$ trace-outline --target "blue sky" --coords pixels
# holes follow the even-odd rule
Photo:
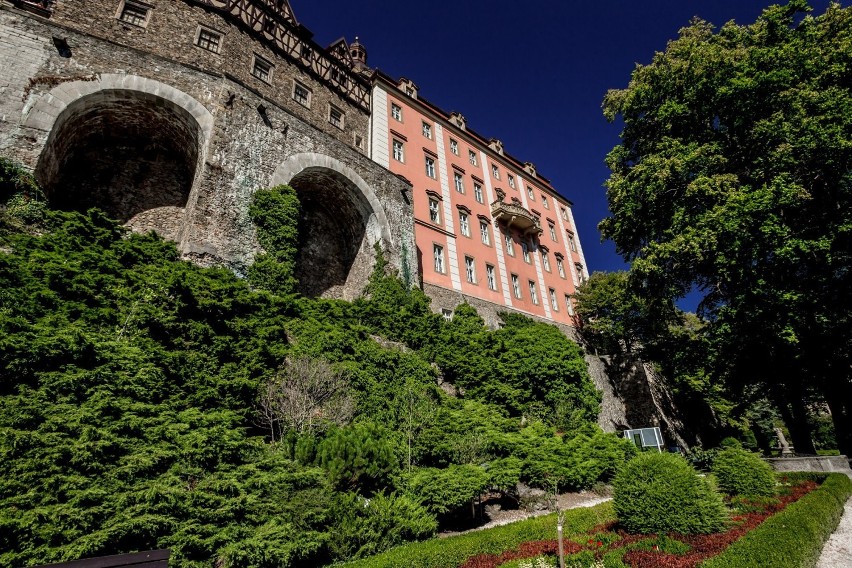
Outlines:
[[[297,19],[315,33],[315,39],[325,46],[343,35],[350,43],[357,34],[369,51],[369,64],[395,77],[406,76],[417,84],[422,96],[446,110],[464,113],[470,127],[487,137],[501,138],[507,151],[523,161],[532,161],[563,195],[574,202],[575,217],[590,271],[619,269],[626,267],[611,243],[601,243],[597,223],[608,214],[603,183],[609,175],[603,158],[619,141],[619,125],[607,123],[600,110],[601,101],[608,88],[625,88],[636,63],[646,63],[696,15],[719,26],[730,20],[751,24],[770,1],[745,0],[530,0],[526,2],[470,0],[420,2],[373,0],[366,2],[335,0],[290,0]],[[811,1],[817,15],[825,10],[829,0]]]

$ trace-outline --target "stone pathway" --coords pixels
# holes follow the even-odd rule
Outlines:
[[[817,564],[816,568],[848,568],[852,567],[852,496],[845,504],[843,515],[837,528],[824,546]]]

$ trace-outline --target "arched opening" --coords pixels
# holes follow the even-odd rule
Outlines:
[[[299,233],[299,248],[296,260],[296,275],[299,280],[299,291],[306,296],[348,297],[361,291],[351,289],[361,287],[367,282],[362,272],[370,273],[372,258],[368,228],[373,217],[373,211],[356,184],[338,172],[324,167],[307,167],[293,177],[289,184],[297,191],[301,206]],[[359,267],[357,271],[352,271],[355,266]]]
[[[137,231],[155,230],[166,238],[177,240],[183,223],[185,208],[193,185],[202,144],[201,130],[194,116],[173,102],[155,94],[127,89],[105,89],[96,91],[74,101],[57,117],[36,169],[36,176],[44,188],[52,206],[63,210],[84,210],[96,206]]]

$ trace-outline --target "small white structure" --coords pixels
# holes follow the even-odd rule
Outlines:
[[[657,448],[662,454],[663,438],[659,427],[649,427],[651,428],[632,429],[624,431],[624,438],[633,441],[636,446],[641,449],[652,447]]]

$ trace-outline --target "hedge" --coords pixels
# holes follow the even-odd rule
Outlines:
[[[410,568],[456,568],[469,557],[480,554],[496,554],[515,549],[524,542],[556,538],[556,517],[554,513],[482,531],[477,531],[443,539],[437,539],[401,546],[372,557],[344,564],[347,568],[396,568],[403,566]],[[586,532],[598,525],[615,520],[611,503],[607,502],[593,507],[575,509],[565,512],[564,531],[565,536]]]
[[[812,567],[816,565],[823,545],[839,524],[846,500],[852,495],[852,482],[845,474],[830,473],[820,487],[774,515],[732,545],[723,553],[702,563],[701,568],[740,568],[744,567],[789,568]]]

